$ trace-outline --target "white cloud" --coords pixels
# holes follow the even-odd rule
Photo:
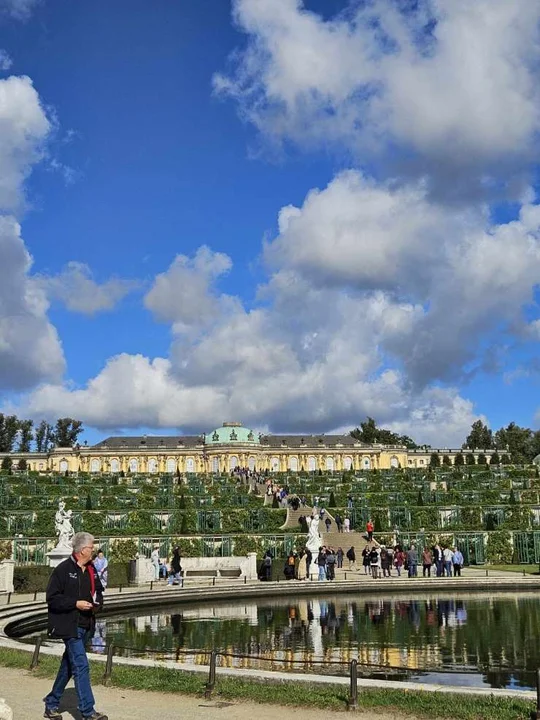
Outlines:
[[[174,324],[176,332],[180,332],[190,327],[211,321],[219,313],[219,300],[213,289],[216,279],[228,272],[232,265],[230,258],[225,254],[211,251],[207,246],[200,246],[192,260],[184,255],[178,255],[167,271],[157,276],[152,287],[144,299],[144,304],[154,315],[157,320]]]
[[[4,49],[0,49],[0,71],[8,71],[11,67],[13,63],[12,59],[9,55]]]
[[[292,271],[281,271],[261,290],[266,306],[247,311],[239,301],[220,304],[209,326],[203,315],[197,334],[174,336],[170,359],[122,355],[110,359],[102,371],[83,388],[47,383],[23,399],[21,413],[37,416],[54,416],[69,411],[89,424],[103,428],[148,426],[175,427],[198,431],[207,429],[221,419],[235,417],[252,426],[296,432],[319,432],[356,424],[369,413],[382,423],[400,422],[406,425],[414,423],[428,443],[432,438],[425,418],[436,415],[440,406],[447,412],[446,434],[439,433],[439,439],[454,444],[461,441],[474,416],[469,402],[461,400],[455,390],[413,391],[401,372],[387,367],[382,349],[383,341],[409,331],[416,308],[394,301],[384,292],[375,292],[365,297],[353,297],[335,288],[314,287]]]
[[[64,360],[61,345],[55,329],[47,319],[48,304],[44,293],[28,274],[32,260],[24,245],[17,222],[11,217],[0,216],[0,256],[3,260],[0,264],[0,389],[16,390],[29,387],[43,380],[58,380],[64,371]]]
[[[118,278],[112,278],[101,284],[94,280],[91,269],[84,263],[70,261],[59,274],[52,276],[40,275],[35,277],[35,281],[43,290],[49,298],[61,301],[68,310],[88,315],[111,310],[130,292],[136,287],[136,283]]]
[[[536,78],[539,56],[540,5],[529,0],[478,0],[472,4],[466,0],[426,0],[416,5],[384,0],[361,3],[351,2],[349,12],[327,19],[306,10],[300,0],[236,0],[233,5],[236,24],[247,36],[247,48],[232,55],[230,73],[214,76],[215,90],[237,100],[243,117],[258,127],[264,135],[279,143],[286,138],[303,144],[312,142],[325,145],[337,142],[363,154],[386,150],[393,159],[408,157],[417,172],[429,172],[447,185],[446,192],[455,192],[459,183],[484,185],[486,171],[508,181],[509,163],[527,163],[535,149],[535,139],[540,127],[540,92]],[[452,168],[452,179],[445,177]]]
[[[0,0],[0,15],[6,15],[14,19],[23,21],[29,18],[34,8],[39,2],[41,0]]]
[[[0,81],[0,212],[12,212],[20,209],[23,202],[23,183],[30,173],[33,165],[42,158],[44,145],[51,128],[50,123],[30,78],[12,76]]]
[[[423,185],[394,187],[390,184],[377,184],[352,171],[337,176],[325,189],[310,192],[301,208],[288,206],[279,213],[279,235],[265,247],[265,256],[271,265],[291,270],[314,285],[345,290],[361,296],[379,292],[408,306],[406,321],[400,317],[401,331],[381,337],[382,347],[401,362],[414,385],[424,385],[433,380],[451,380],[462,374],[464,364],[474,358],[480,342],[501,323],[514,323],[520,320],[523,306],[532,301],[535,287],[540,277],[540,206],[523,205],[518,221],[493,226],[484,207],[466,211],[438,204],[429,198]]]

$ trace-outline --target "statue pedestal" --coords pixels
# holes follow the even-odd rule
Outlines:
[[[73,551],[72,548],[64,545],[59,545],[47,554],[47,563],[49,567],[55,567],[58,565],[64,560],[70,557]]]
[[[14,586],[13,581],[15,562],[12,560],[5,560],[0,563],[0,593],[10,593],[14,592]]]

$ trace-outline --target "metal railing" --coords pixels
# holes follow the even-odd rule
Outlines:
[[[208,657],[208,677],[204,690],[206,698],[211,698],[212,694],[216,688],[217,678],[218,657],[227,658],[253,660],[259,662],[279,662],[292,668],[295,664],[304,666],[325,665],[340,666],[348,670],[339,677],[349,677],[349,690],[347,705],[349,710],[355,710],[358,706],[358,668],[372,672],[376,670],[380,672],[397,671],[411,673],[420,673],[435,672],[445,674],[465,674],[474,675],[496,670],[507,671],[509,668],[489,666],[473,668],[456,668],[452,669],[431,667],[417,668],[370,663],[353,658],[349,661],[341,660],[317,660],[279,659],[258,655],[231,652],[213,649],[166,649],[135,648],[111,644],[107,646],[104,674],[102,680],[105,685],[109,683],[112,675],[115,652],[125,650],[147,655],[151,653],[162,655],[169,654],[178,662],[181,655],[194,655]],[[540,668],[535,672],[536,696],[536,707],[531,713],[532,720],[540,720]],[[36,640],[29,669],[33,670],[38,667],[42,642],[40,635]]]

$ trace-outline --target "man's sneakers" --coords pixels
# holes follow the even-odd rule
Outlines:
[[[49,720],[63,720],[63,717],[58,708],[47,708],[46,706],[44,714],[44,718],[48,719]]]
[[[108,720],[108,716],[98,711],[94,711],[91,715],[85,716],[83,716],[85,720]]]

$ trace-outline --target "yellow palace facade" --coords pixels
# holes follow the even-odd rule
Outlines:
[[[228,422],[210,432],[199,436],[118,436],[110,437],[93,446],[77,446],[73,448],[55,448],[48,453],[10,453],[14,469],[23,457],[28,469],[40,472],[135,473],[157,473],[186,474],[227,473],[239,466],[262,472],[340,472],[352,470],[359,472],[372,469],[411,468],[428,466],[433,452],[441,455],[441,460],[446,454],[452,465],[458,453],[475,455],[475,461],[482,452],[489,463],[493,451],[450,449],[408,450],[402,446],[368,445],[346,435],[261,435],[238,423]]]

